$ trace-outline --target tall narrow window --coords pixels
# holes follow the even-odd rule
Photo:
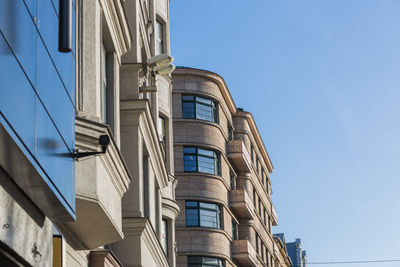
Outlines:
[[[107,123],[107,56],[105,48],[103,44],[102,43],[101,56],[101,105],[102,111],[101,115],[102,121],[103,123]]]
[[[195,147],[184,147],[184,172],[201,172],[213,174],[219,175],[219,162],[217,153],[211,150],[208,150]]]
[[[166,121],[163,117],[159,117],[158,120],[158,129],[159,139],[161,143],[164,150],[164,157],[166,154]]]
[[[230,126],[228,126],[228,140],[234,140],[234,132],[232,127]]]
[[[168,221],[165,219],[162,220],[161,231],[161,237],[160,239],[162,247],[166,255],[168,255]]]
[[[257,204],[256,195],[257,197],[256,191],[257,190],[253,189],[253,202],[254,208],[257,208]]]
[[[190,119],[199,119],[218,123],[218,111],[217,104],[214,100],[206,98],[193,95],[182,95],[182,106],[183,118]]]
[[[195,226],[212,228],[221,229],[222,227],[221,215],[220,206],[217,204],[204,202],[194,201],[186,201],[186,226]]]
[[[264,215],[263,218],[264,225],[266,226],[267,222],[266,221],[266,210],[264,206],[263,215]]]
[[[258,213],[261,218],[262,215],[262,209],[263,205],[262,207],[260,196],[258,199]]]
[[[256,251],[258,255],[259,253],[259,237],[257,233],[256,234]]]
[[[236,178],[231,172],[230,174],[230,189],[232,190],[236,189]]]
[[[251,160],[254,164],[254,149],[252,143],[251,145],[251,149],[250,147],[251,153]]]
[[[264,186],[265,184],[265,177],[263,168],[261,168],[262,183]]]
[[[163,54],[164,50],[164,42],[163,38],[164,32],[164,25],[160,22],[157,20],[156,19],[155,35],[156,49],[155,53],[156,55]]]
[[[261,242],[261,256],[263,263],[265,261],[264,254],[264,247],[265,247],[263,242]]]
[[[233,240],[237,240],[238,238],[238,228],[236,223],[232,221],[232,238]]]

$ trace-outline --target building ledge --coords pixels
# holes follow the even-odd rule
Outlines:
[[[248,240],[234,240],[232,244],[232,258],[239,262],[241,265],[245,266],[249,266],[256,267],[257,265],[257,255],[256,251],[253,247]]]
[[[61,230],[66,229],[66,233],[72,234],[74,238],[80,240],[80,245],[76,244],[75,249],[91,249],[123,239],[122,224],[122,209],[121,204],[122,196],[128,189],[131,177],[117,145],[108,126],[79,116],[76,116],[76,147],[82,151],[100,151],[98,141],[99,135],[109,135],[111,141],[105,154],[88,158],[83,158],[76,162],[76,222],[69,222],[59,226]]]
[[[235,140],[229,140],[228,143],[227,148],[228,158],[239,172],[251,172],[251,163],[250,156],[245,146],[243,141],[239,139]]]
[[[234,189],[229,192],[229,204],[230,208],[234,211],[238,218],[255,219],[254,207],[251,199],[244,188],[240,188],[242,189]]]

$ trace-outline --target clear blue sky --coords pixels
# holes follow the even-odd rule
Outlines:
[[[195,67],[214,71],[224,78],[238,106],[253,113],[275,167],[274,172],[271,176],[274,203],[278,212],[278,225],[273,232],[285,232],[287,242],[300,237],[307,252],[309,261],[366,260],[400,258],[400,28],[400,0],[269,0],[247,1],[209,0],[172,0],[170,9],[171,21],[171,46],[176,65]],[[361,267],[400,267],[399,263],[356,264]],[[339,267],[344,265],[309,265]]]

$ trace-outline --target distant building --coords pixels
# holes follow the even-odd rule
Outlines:
[[[286,248],[285,238],[283,233],[273,234],[274,244],[274,263],[273,267],[287,267],[294,266],[288,254],[287,247]]]
[[[306,255],[306,251],[304,250],[302,250],[300,237],[299,239],[298,237],[295,241],[296,242],[286,243],[286,245],[288,253],[293,265],[293,267],[305,267],[307,266]]]
[[[271,161],[252,115],[242,109],[237,108],[222,77],[214,73],[204,70],[178,67],[172,75],[174,86],[173,91],[173,119],[175,175],[179,181],[176,191],[176,199],[182,209],[176,221],[177,259],[177,267],[204,266],[236,267],[241,266],[251,267],[264,266],[272,267],[274,259],[274,242],[271,227],[277,225],[277,215],[270,196],[272,191],[269,177],[273,169]]]

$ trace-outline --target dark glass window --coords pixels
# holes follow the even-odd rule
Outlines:
[[[265,184],[265,177],[263,168],[261,168],[262,183],[264,186]]]
[[[256,191],[257,190],[253,189],[253,200],[254,208],[257,208],[257,204],[256,195],[257,197]]]
[[[231,190],[236,189],[236,178],[231,172],[230,174],[230,188]]]
[[[188,267],[223,267],[223,260],[219,258],[212,257],[192,256],[188,256]]]
[[[182,95],[182,108],[183,118],[194,119],[199,119],[218,123],[218,113],[217,106],[216,102],[211,99],[201,97],[193,95]]]
[[[260,218],[262,215],[262,207],[263,207],[261,203],[261,199],[259,197],[258,200],[258,211]]]
[[[230,126],[228,126],[228,139],[230,140],[234,140],[234,132],[232,127]]]
[[[259,253],[259,237],[257,233],[256,235],[256,251],[258,255]]]
[[[264,217],[263,218],[264,224],[266,227],[266,210],[264,206],[264,214],[263,212]]]
[[[236,223],[232,221],[232,239],[234,240],[238,240],[238,230],[237,225]]]
[[[208,150],[195,147],[184,147],[184,172],[201,172],[213,174],[219,175],[219,162],[217,153],[211,150]]]
[[[220,207],[218,204],[210,203],[195,201],[186,201],[186,226],[193,226],[206,227],[220,229],[222,228]]]

